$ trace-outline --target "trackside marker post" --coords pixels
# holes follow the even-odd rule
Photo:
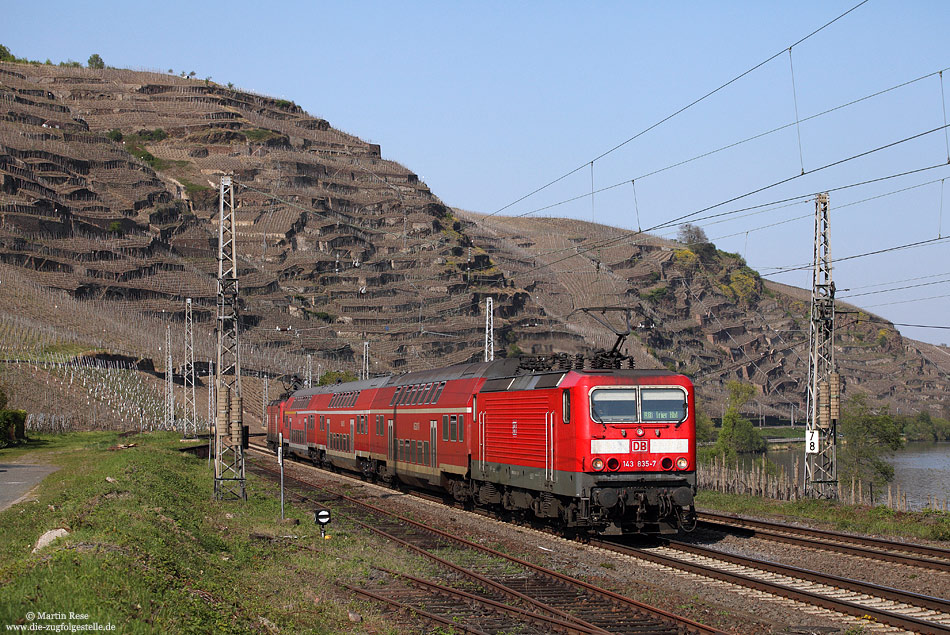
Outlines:
[[[331,519],[331,510],[323,509],[314,511],[314,522],[320,526],[321,538],[325,540],[330,538],[326,534],[326,525],[330,523]]]

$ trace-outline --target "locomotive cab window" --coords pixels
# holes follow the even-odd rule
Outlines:
[[[682,390],[675,388],[643,388],[641,392],[642,404],[641,403],[643,422],[681,422],[686,419],[687,409],[686,393]]]
[[[599,423],[632,423],[638,421],[637,412],[637,388],[605,389],[593,389],[590,394],[590,401],[591,419]]]

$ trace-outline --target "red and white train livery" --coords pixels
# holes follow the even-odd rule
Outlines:
[[[389,484],[399,482],[441,491],[459,501],[549,520],[563,528],[604,534],[673,532],[693,528],[696,458],[693,385],[687,377],[663,371],[622,369],[531,371],[520,369],[518,358],[491,362],[462,364],[439,369],[304,389],[268,406],[267,441],[274,450],[282,433],[286,452],[325,467],[350,470]]]

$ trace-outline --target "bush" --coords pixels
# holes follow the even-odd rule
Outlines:
[[[146,141],[150,141],[159,142],[167,138],[168,134],[162,129],[158,128],[153,130],[142,130],[138,131],[137,136]]]
[[[319,378],[317,385],[321,386],[340,383],[355,381],[358,379],[351,371],[328,371]]]
[[[19,441],[25,440],[25,422],[27,413],[23,410],[0,410],[0,447],[4,447],[15,444]]]
[[[116,142],[121,142],[123,139],[123,133],[117,129],[112,129],[107,135],[108,138]]]

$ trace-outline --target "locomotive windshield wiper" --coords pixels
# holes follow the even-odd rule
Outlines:
[[[684,416],[685,417],[674,425],[674,429],[678,429],[685,421],[686,417]],[[684,399],[683,405],[683,409],[684,415],[687,411],[687,403]]]

